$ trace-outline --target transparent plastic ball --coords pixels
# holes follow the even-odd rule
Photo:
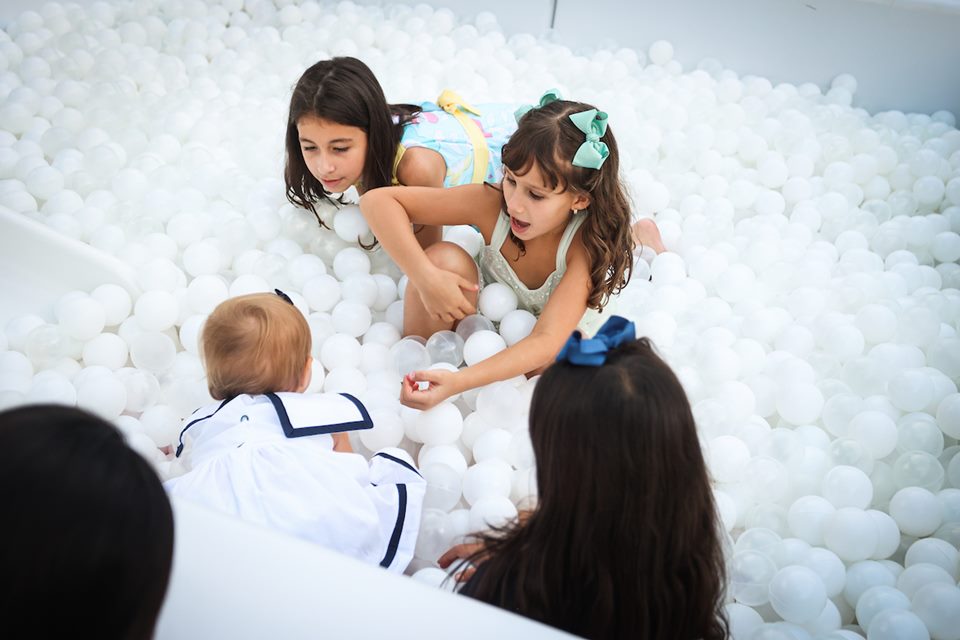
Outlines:
[[[474,314],[464,317],[458,324],[456,328],[456,333],[465,341],[475,332],[483,330],[494,331],[494,324],[487,318],[478,314]]]
[[[463,363],[463,355],[464,341],[456,332],[446,330],[437,332],[428,339],[426,345],[426,349],[430,357],[431,363],[435,364],[441,362],[446,362],[456,367]]]
[[[461,486],[461,475],[446,464],[433,462],[426,466],[421,466],[421,472],[427,483],[426,493],[424,499],[424,509],[432,508],[447,512],[457,505],[462,495]]]
[[[730,582],[731,594],[738,603],[750,606],[762,605],[769,601],[769,584],[778,570],[775,563],[768,555],[755,551],[748,550],[735,553],[731,559]]]
[[[403,376],[414,371],[422,370],[428,368],[431,363],[430,355],[425,345],[408,337],[397,342],[390,347],[394,360],[394,364],[398,373]]]
[[[769,588],[770,605],[786,621],[802,624],[814,620],[822,611],[827,601],[825,587],[817,573],[807,567],[792,565],[779,570],[770,581]]]
[[[129,340],[130,359],[135,366],[155,374],[160,374],[165,372],[173,366],[176,355],[176,346],[172,339],[163,333],[151,331],[145,331]]]

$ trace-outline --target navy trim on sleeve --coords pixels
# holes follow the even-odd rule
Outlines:
[[[398,484],[397,487],[399,499],[397,520],[389,542],[387,550],[383,559],[380,563],[380,567],[389,568],[394,560],[399,547],[400,539],[402,534],[407,504],[407,492],[405,484]]]
[[[418,470],[407,462],[399,458],[384,452],[380,452],[375,454],[374,453],[374,457],[383,457],[408,469],[415,473],[419,476],[422,477],[422,476]]]
[[[178,446],[175,453],[175,457],[179,457],[181,454],[184,448],[183,438],[187,430],[196,424],[213,416],[229,402],[232,398],[224,399],[214,412],[206,416],[192,421],[186,425],[180,433],[178,440]]]
[[[279,421],[286,437],[291,438],[329,434],[357,430],[373,429],[373,423],[366,409],[358,399],[346,393],[339,394],[350,400],[358,409],[361,415],[361,420],[336,424],[299,427],[294,427],[290,420],[282,401],[275,393],[266,393],[265,395],[276,410]]]

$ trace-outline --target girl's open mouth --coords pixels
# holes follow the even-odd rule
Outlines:
[[[511,216],[510,219],[511,228],[515,234],[521,233],[530,227],[530,223],[522,222]]]

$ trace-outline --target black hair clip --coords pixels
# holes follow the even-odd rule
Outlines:
[[[275,289],[275,293],[282,299],[288,303],[292,305],[294,304],[292,300],[287,294],[282,291],[278,289]]]

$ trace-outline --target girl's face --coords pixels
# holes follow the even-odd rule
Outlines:
[[[340,124],[311,115],[305,115],[298,120],[297,125],[301,150],[305,164],[312,175],[319,181],[327,192],[341,193],[357,183],[362,176],[367,148],[367,133],[359,127]]]
[[[534,163],[526,174],[519,176],[505,167],[502,187],[513,234],[521,240],[528,241],[537,237],[563,233],[573,209],[582,210],[589,206],[589,196],[562,187],[552,190],[546,185],[538,166]]]

